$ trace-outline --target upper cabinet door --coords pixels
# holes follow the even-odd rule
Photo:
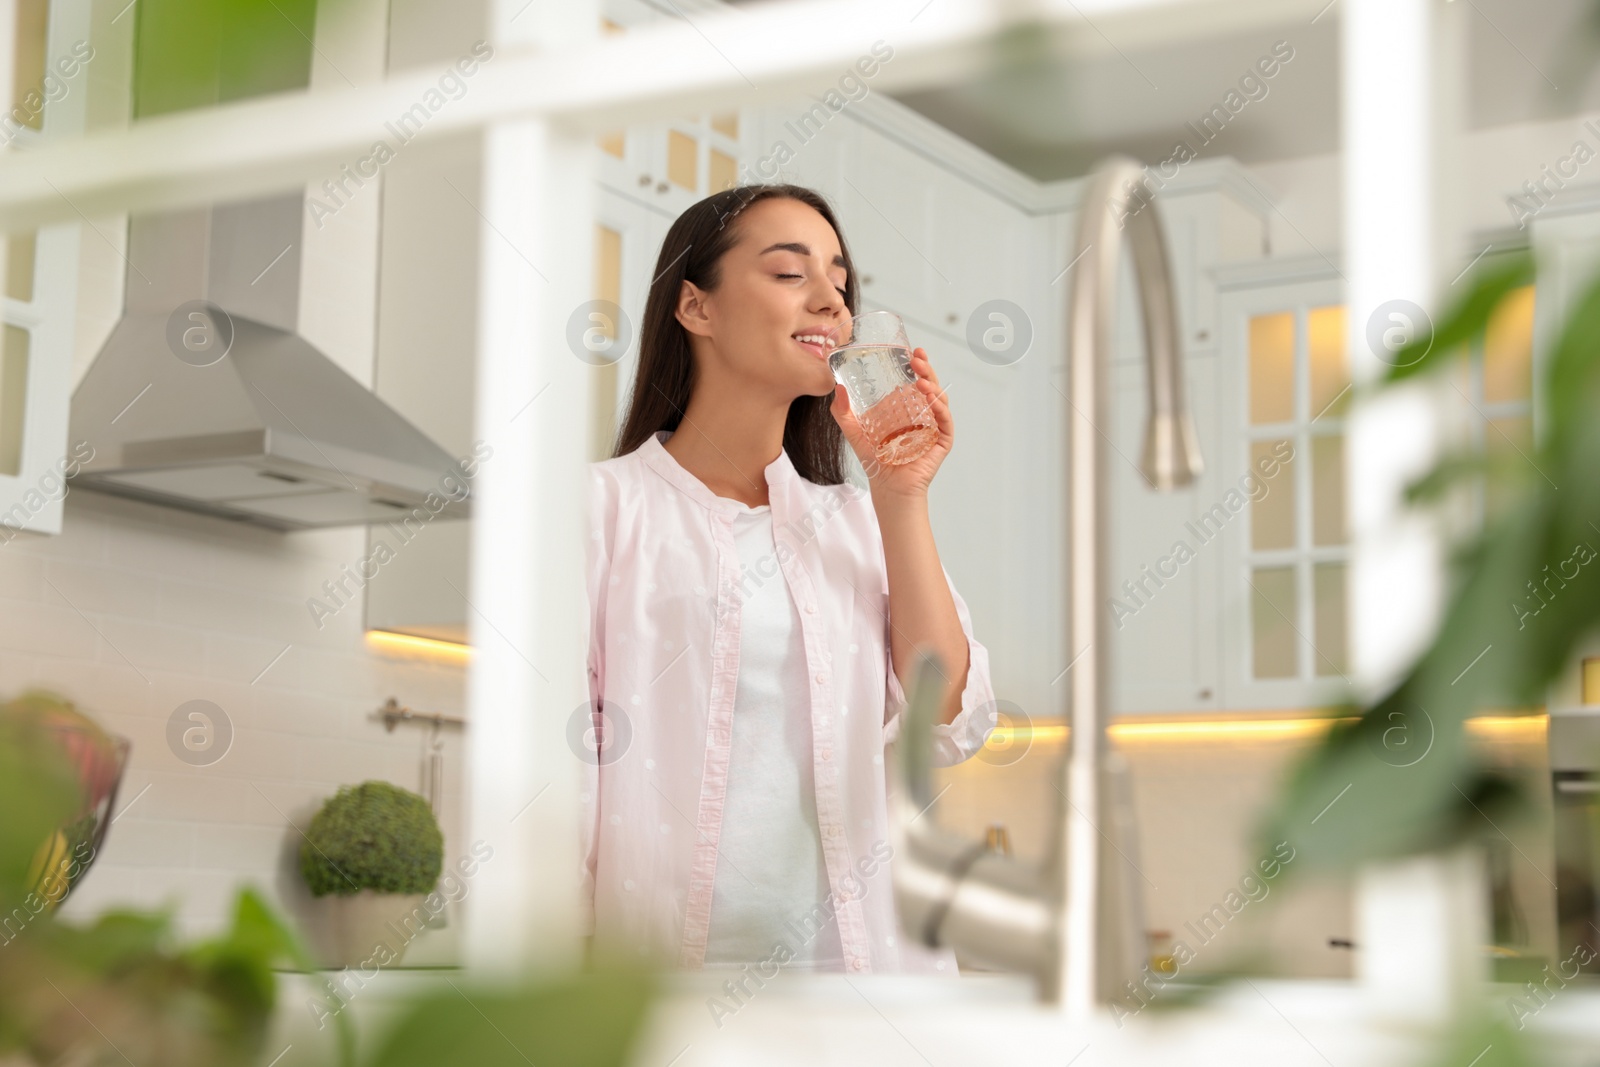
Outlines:
[[[745,159],[741,111],[734,110],[632,127],[601,136],[596,140],[600,151],[597,172],[603,186],[633,198],[673,218],[704,197],[739,184],[741,165]]]
[[[0,542],[8,541],[20,530],[53,534],[60,533],[67,478],[94,454],[89,441],[67,442],[77,306],[80,224],[73,223],[0,235],[0,430]],[[26,117],[12,135],[14,148],[39,140],[74,136],[83,132],[86,92],[80,90],[49,98],[40,92],[47,74],[70,86],[87,78],[81,63],[88,35],[87,6],[34,3],[24,4],[18,14],[11,55],[0,57],[0,82],[13,117]]]
[[[67,444],[74,328],[72,298],[76,288],[78,226],[53,226],[35,233],[12,234],[5,241],[5,296],[0,341],[0,521],[7,529],[0,537],[8,541],[16,529],[52,534],[61,532],[65,480],[94,454],[88,441]]]
[[[1217,449],[1217,360],[1207,355],[1184,361],[1185,388],[1205,467],[1192,484],[1166,493],[1151,489],[1139,468],[1148,414],[1147,370],[1140,362],[1118,361],[1111,366],[1112,425],[1107,434],[1112,453],[1106,464],[1112,507],[1107,602],[1101,625],[1112,645],[1113,710],[1117,713],[1193,712],[1219,708],[1218,580],[1222,570],[1221,548],[1205,532],[1208,510],[1224,492]],[[1142,336],[1119,331],[1117,347],[1143,350]],[[1130,284],[1119,286],[1119,302],[1137,305]]]
[[[1021,210],[941,166],[928,166],[932,209],[934,220],[929,251],[931,325],[960,341],[975,339],[986,360],[1005,365],[1015,353],[1009,350],[1026,324],[1014,321],[1032,289],[1026,274],[1030,263],[1036,262],[1030,251],[1041,241],[1038,224],[1031,225]]]
[[[610,459],[632,393],[646,304],[670,219],[610,189],[602,187],[596,200],[594,298],[597,302],[590,321],[591,400],[595,407],[591,461]]]
[[[942,276],[935,255],[932,164],[924,157],[868,127],[853,124],[847,135],[843,170],[844,186],[836,205],[841,224],[848,233],[856,266],[862,281],[863,309],[882,308],[925,323],[937,320],[934,283]]]
[[[1345,509],[1345,430],[1350,388],[1341,283],[1326,263],[1280,264],[1224,279],[1218,307],[1219,371],[1218,497],[1195,522],[1201,535],[1221,545],[1223,563],[1218,612],[1223,634],[1222,685],[1227,706],[1235,708],[1320,707],[1349,691],[1346,577],[1350,547]]]
[[[745,112],[736,108],[709,114],[681,116],[665,122],[642,123],[598,136],[597,174],[603,186],[646,204],[673,218],[704,197],[739,184],[741,167],[749,159]],[[638,0],[603,0],[601,31],[606,34],[627,33],[631,28],[678,16],[670,6],[661,10]]]
[[[78,267],[78,225],[49,226],[37,232],[14,234],[6,239],[4,326],[0,344],[0,524],[38,533],[61,533],[61,503],[67,492],[64,480],[95,455],[89,441],[67,442],[67,421],[72,398],[72,360]]]

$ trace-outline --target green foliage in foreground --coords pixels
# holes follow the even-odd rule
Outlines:
[[[260,1062],[276,1003],[275,964],[310,966],[295,938],[254,890],[246,889],[238,897],[231,927],[223,935],[186,946],[176,943],[169,911],[111,910],[87,926],[72,925],[47,915],[36,918],[0,954],[0,1051],[25,1053],[39,1063],[68,1062],[90,1064],[160,1063],[172,1067],[229,1067]],[[352,1063],[353,1039],[346,1022],[339,1031],[345,1063]]]
[[[1347,870],[1359,863],[1438,851],[1489,833],[1521,800],[1514,781],[1481,765],[1468,746],[1463,722],[1489,708],[1509,712],[1543,705],[1548,685],[1572,656],[1579,639],[1600,622],[1600,310],[1599,277],[1577,297],[1547,367],[1545,416],[1540,441],[1532,451],[1497,466],[1462,455],[1448,456],[1413,489],[1415,507],[1437,507],[1479,478],[1512,503],[1456,552],[1453,588],[1441,627],[1431,645],[1395,687],[1351,722],[1338,724],[1297,770],[1265,822],[1261,841],[1292,840],[1306,857],[1296,870]],[[1501,268],[1480,272],[1471,289],[1430,338],[1420,337],[1394,356],[1396,367],[1381,388],[1442,372],[1463,355],[1462,343],[1482,332],[1494,308],[1509,291],[1533,280],[1532,260],[1524,256]]]
[[[160,1063],[168,1067],[227,1067],[257,1062],[270,1025],[275,1001],[274,965],[312,967],[294,934],[252,889],[240,892],[230,928],[223,935],[185,946],[173,934],[171,911],[111,910],[88,926],[64,922],[34,894],[29,868],[41,845],[81,807],[81,787],[58,742],[31,717],[13,714],[0,716],[0,873],[0,1056],[22,1055],[42,1064]],[[340,1022],[341,1047],[347,1064],[354,1049],[348,1023]]]
[[[619,1067],[626,1062],[643,1023],[656,980],[646,971],[585,972],[558,982],[497,988],[451,978],[451,990],[418,1001],[389,1033],[368,1067],[433,1067],[449,1063],[475,1064],[479,1067],[522,1067],[527,1064],[558,1064],[564,1067]]]
[[[278,999],[277,967],[316,973],[315,964],[289,926],[253,888],[239,892],[230,927],[219,936],[184,945],[174,931],[172,910],[112,909],[90,924],[69,924],[30,898],[29,864],[41,846],[80,804],[75,775],[51,737],[21,716],[0,718],[0,884],[0,1058],[16,1055],[39,1064],[108,1065],[159,1064],[163,1067],[238,1067],[267,1063],[278,1050],[267,1047]],[[448,979],[450,990],[400,1007],[388,1035],[361,1059],[369,1067],[405,1067],[459,1062],[481,1065],[547,1063],[589,1067],[621,1067],[643,1022],[655,979],[643,971],[605,969],[550,983],[491,987],[464,978]],[[358,1062],[350,1014],[333,1010],[339,1064],[348,1067]]]

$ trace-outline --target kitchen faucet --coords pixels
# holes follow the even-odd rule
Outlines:
[[[1185,404],[1176,308],[1163,231],[1137,162],[1115,155],[1099,164],[1085,182],[1073,246],[1075,269],[1069,296],[1068,511],[1066,570],[1069,613],[1065,654],[1070,680],[1070,745],[1052,801],[1057,813],[1043,862],[1035,866],[944,831],[931,816],[932,728],[946,680],[937,656],[920,651],[899,745],[899,789],[893,798],[894,892],[903,928],[929,947],[951,946],[968,958],[1033,976],[1039,1001],[1060,1004],[1070,1017],[1085,1018],[1136,978],[1147,958],[1130,791],[1124,762],[1108,744],[1105,729],[1110,650],[1101,629],[1107,589],[1108,469],[1103,433],[1110,428],[1108,365],[1122,231],[1126,231],[1143,314],[1147,359],[1148,419],[1140,468],[1151,487],[1164,491],[1189,484],[1202,468],[1198,445]]]

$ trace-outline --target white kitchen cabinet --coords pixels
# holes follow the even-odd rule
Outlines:
[[[1020,306],[1028,302],[1030,292],[1049,280],[1028,272],[1038,264],[1027,247],[1040,241],[1038,222],[1025,216],[1019,209],[964,178],[941,168],[933,171],[931,258],[938,267],[938,275],[932,279],[931,325],[965,342],[990,330],[991,343],[969,355],[1004,362],[1017,353],[1006,351],[1010,344],[1022,340],[1013,331],[1025,324],[1007,322],[995,309],[996,300]]]
[[[1269,201],[1231,160],[1222,160],[1191,163],[1155,200],[1166,235],[1181,328],[1180,335],[1185,351],[1191,353],[1216,346],[1217,289],[1211,271],[1222,264],[1259,261],[1267,255]],[[1119,330],[1137,328],[1138,308],[1133,302],[1124,302],[1119,309]],[[1115,359],[1142,360],[1142,346],[1118,345]],[[1131,272],[1124,262],[1124,285],[1131,283]]]
[[[1139,469],[1147,416],[1147,372],[1142,309],[1136,297],[1129,255],[1121,256],[1111,357],[1112,427],[1106,429],[1112,506],[1109,586],[1101,630],[1112,643],[1112,709],[1118,713],[1182,713],[1235,709],[1224,682],[1226,592],[1224,543],[1201,522],[1242,473],[1226,445],[1222,396],[1230,387],[1232,370],[1220,356],[1217,334],[1217,289],[1211,271],[1225,264],[1260,260],[1264,252],[1266,202],[1240,177],[1230,160],[1194,164],[1145,210],[1158,210],[1166,237],[1177,306],[1187,394],[1204,467],[1191,485],[1163,494],[1148,487]],[[1069,209],[1061,218],[1061,231],[1070,235],[1077,206],[1073,189]],[[1062,351],[1058,383],[1064,390],[1066,353]],[[1070,285],[1071,272],[1055,285],[1063,291]]]
[[[1217,470],[1216,497],[1204,503],[1219,530],[1220,580],[1215,619],[1220,631],[1222,699],[1234,709],[1319,707],[1337,700],[1348,688],[1344,574],[1350,550],[1343,508],[1344,383],[1348,383],[1343,326],[1343,286],[1334,266],[1319,256],[1216,270],[1218,330],[1217,443],[1211,460]],[[1237,509],[1244,478],[1265,455],[1289,455]]]
[[[73,355],[79,231],[78,225],[46,227],[35,234],[14,234],[9,241],[8,274],[0,334],[0,526],[0,539],[8,540],[19,530],[55,534],[61,531],[65,479],[94,454],[89,441],[67,442]]]
[[[811,188],[826,197],[839,210],[850,190],[846,182],[845,158],[855,151],[857,124],[812,98],[797,98],[791,101],[745,111],[749,131],[751,156],[746,173],[749,183],[785,182]],[[854,253],[853,233],[847,233],[847,240]]]
[[[740,167],[750,161],[747,111],[734,107],[711,114],[677,116],[670,120],[636,124],[597,138],[596,175],[601,185],[675,218],[687,208],[712,193],[737,185],[741,181]],[[681,16],[677,9],[656,7],[641,0],[606,0],[601,4],[603,33],[625,33],[631,28]]]
[[[930,323],[938,321],[934,284],[947,277],[934,260],[934,204],[933,167],[926,159],[909,148],[870,129],[851,124],[843,170],[844,188],[835,200],[841,220],[851,237],[853,258],[863,282],[864,306],[893,310],[904,317]]]
[[[658,123],[641,124],[598,139],[597,175],[602,185],[675,218],[704,197],[739,184],[740,166],[748,157],[741,110],[732,110],[711,115],[688,116]]]
[[[617,345],[615,358],[610,362],[596,361],[590,372],[597,438],[591,445],[591,458],[596,461],[610,458],[626,407],[637,368],[639,342],[650,285],[657,272],[659,254],[672,218],[602,185],[596,200],[596,298],[616,304],[621,310],[614,333],[607,338]],[[609,328],[603,317],[592,320],[595,328],[605,331]],[[604,352],[600,358],[610,358],[611,352]]]
[[[377,303],[376,393],[456,458],[470,457],[473,446],[473,380],[478,330],[474,296],[478,287],[481,167],[478,138],[418,146],[391,162],[384,177]],[[469,586],[470,519],[432,522],[412,531],[390,522],[368,528],[368,557],[385,545],[394,556],[365,587],[365,628],[465,643],[469,610],[463,595]],[[455,264],[456,270],[439,270],[439,263]]]
[[[69,415],[77,328],[81,226],[77,222],[0,235],[0,374],[0,544],[10,540],[18,530],[54,534],[61,532],[64,496],[69,492],[64,478],[94,455],[90,441],[68,441]],[[51,4],[43,27],[19,18],[0,55],[0,79],[8,109],[12,106],[13,66],[27,54],[45,71],[44,61],[70,58],[74,44],[88,38],[89,11],[85,5]],[[89,90],[81,89],[42,102],[38,129],[22,125],[11,134],[16,149],[84,133]],[[87,75],[80,66],[71,81],[81,85]],[[16,84],[19,93],[33,87]]]
[[[1216,621],[1221,567],[1220,545],[1197,534],[1196,521],[1218,495],[1224,464],[1218,463],[1216,426],[1217,360],[1209,353],[1184,360],[1187,394],[1206,468],[1189,486],[1162,494],[1149,487],[1139,470],[1147,408],[1146,369],[1142,362],[1117,361],[1111,375],[1114,450],[1109,469],[1113,513],[1108,598],[1101,624],[1112,645],[1114,689],[1113,708],[1118,714],[1206,710],[1219,708],[1219,635]]]

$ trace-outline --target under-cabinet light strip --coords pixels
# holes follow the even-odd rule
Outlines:
[[[368,642],[382,650],[400,652],[456,662],[461,662],[471,657],[472,647],[466,644],[380,630],[367,630],[366,635]]]
[[[1205,720],[1189,722],[1134,722],[1114,723],[1108,727],[1109,735],[1119,740],[1287,738],[1317,735],[1324,732],[1335,722],[1354,721],[1354,716],[1233,720]],[[1509,735],[1527,737],[1543,734],[1548,725],[1548,714],[1530,715],[1493,715],[1477,716],[1467,720],[1468,730],[1475,734],[1502,737]],[[1041,722],[1032,725],[995,727],[987,744],[1002,749],[1018,741],[1064,742],[1071,731],[1063,722]]]

